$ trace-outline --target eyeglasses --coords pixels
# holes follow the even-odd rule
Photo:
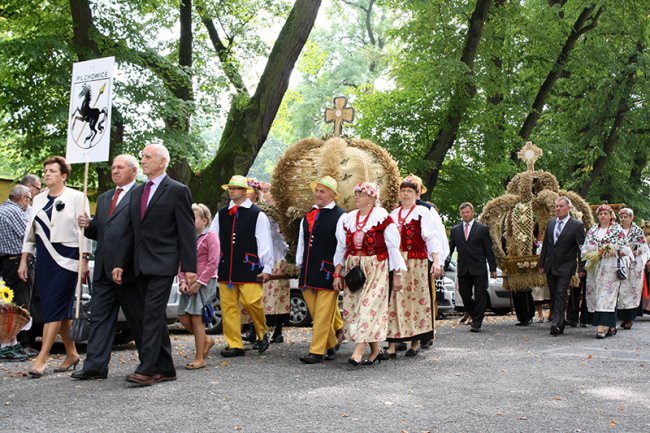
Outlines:
[[[33,202],[33,198],[30,196],[25,196],[23,197],[28,199],[30,203]]]

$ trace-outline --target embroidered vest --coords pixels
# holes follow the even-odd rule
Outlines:
[[[400,235],[401,240],[400,245],[400,251],[406,252],[409,259],[428,259],[426,244],[421,234],[421,216],[417,219],[413,219],[408,223],[403,224]]]
[[[235,284],[257,282],[257,277],[261,272],[263,268],[260,262],[255,234],[255,229],[258,217],[261,211],[257,206],[253,205],[249,208],[240,207],[235,216],[229,215],[227,206],[218,211],[219,225],[219,236],[221,248],[221,256],[218,269],[218,278],[220,282],[235,283]]]
[[[333,263],[334,256],[337,244],[336,233],[336,228],[339,218],[344,214],[344,210],[338,206],[331,209],[321,209],[317,215],[311,234],[309,231],[307,218],[303,219],[303,243],[304,245],[302,265],[299,282],[299,287],[303,288],[326,289],[333,289],[333,275],[335,267]]]
[[[387,226],[393,222],[392,217],[388,216],[383,222],[373,227],[365,233],[363,240],[362,247],[359,251],[356,249],[353,241],[354,233],[347,228],[346,229],[346,257],[352,254],[353,255],[370,256],[376,255],[378,260],[382,261],[388,259],[388,252],[384,237],[384,231]]]

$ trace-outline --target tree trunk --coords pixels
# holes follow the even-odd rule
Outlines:
[[[612,154],[617,142],[618,133],[623,123],[624,116],[629,110],[631,106],[632,88],[636,75],[636,70],[633,66],[637,64],[639,55],[642,54],[644,48],[641,41],[637,42],[635,53],[631,55],[625,67],[628,72],[615,82],[613,87],[614,91],[621,89],[621,96],[619,102],[611,104],[618,107],[615,114],[613,123],[605,139],[602,152],[595,160],[589,178],[585,181],[580,189],[580,196],[587,197],[590,189],[593,184],[602,174],[606,164]]]
[[[314,24],[321,2],[320,0],[297,0],[294,5],[275,43],[254,95],[247,101],[245,95],[239,94],[233,100],[217,153],[215,157],[202,172],[193,176],[190,183],[194,199],[204,203],[214,210],[225,201],[227,194],[219,187],[235,174],[246,175],[266,139],[288,86],[290,75]]]
[[[171,114],[164,119],[166,132],[168,138],[167,147],[172,147],[182,141],[178,136],[179,132],[183,138],[188,137],[191,114],[193,110],[193,100],[192,83],[191,79],[169,83],[168,87],[175,97],[187,104],[186,109],[179,113],[169,109]],[[191,78],[191,71],[193,60],[192,45],[193,41],[192,24],[192,0],[180,0],[180,26],[179,49],[179,65]],[[188,162],[185,158],[173,158],[167,171],[171,177],[183,183],[188,183],[191,178],[192,172]]]
[[[596,4],[591,5],[583,9],[581,13],[576,20],[570,33],[546,78],[539,89],[531,109],[518,134],[524,141],[528,140],[534,128],[540,117],[547,100],[556,82],[560,77],[572,51],[576,43],[583,34],[596,27],[598,19],[603,10],[602,6],[596,10]],[[518,162],[518,157],[514,151],[514,160]]]
[[[469,103],[476,93],[476,88],[472,81],[472,74],[474,62],[484,26],[492,0],[477,0],[475,9],[470,19],[466,42],[462,53],[461,60],[467,67],[468,71],[463,80],[457,85],[452,94],[444,121],[426,156],[431,163],[431,168],[424,173],[423,179],[429,190],[432,190],[437,182],[440,169],[447,153],[453,145],[463,116]]]

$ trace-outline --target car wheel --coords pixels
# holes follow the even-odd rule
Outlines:
[[[113,344],[116,345],[123,345],[127,344],[133,340],[132,332],[128,329],[118,329],[115,334]]]
[[[304,300],[301,290],[291,290],[290,297],[290,306],[289,323],[291,326],[306,327],[311,325],[312,320],[309,313],[306,302]]]
[[[205,326],[206,333],[210,335],[220,334],[223,330],[222,317],[222,313],[220,305],[220,300],[217,294],[215,294],[211,301],[213,306],[214,312],[211,322]]]

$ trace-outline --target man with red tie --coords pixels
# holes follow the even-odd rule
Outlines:
[[[219,235],[222,254],[218,269],[219,293],[222,312],[223,333],[228,347],[220,352],[223,357],[245,356],[241,334],[241,314],[239,308],[240,303],[248,312],[252,319],[258,341],[253,346],[260,354],[268,349],[270,342],[262,303],[263,291],[262,284],[268,282],[274,262],[270,224],[268,218],[246,195],[248,188],[247,177],[236,175],[221,187],[228,191],[230,199],[228,206],[222,208],[214,219],[210,229]]]
[[[296,264],[301,268],[299,284],[313,321],[313,331],[312,340],[308,354],[299,358],[304,364],[315,364],[324,360],[333,360],[335,356],[335,348],[338,343],[336,319],[338,311],[338,291],[333,286],[334,277],[339,277],[334,272],[334,257],[337,245],[336,228],[338,221],[345,211],[336,204],[337,190],[337,181],[328,175],[316,182],[311,183],[315,204],[312,210],[306,214],[300,225],[299,241],[296,254]]]
[[[488,272],[488,266],[491,278],[496,278],[496,262],[488,227],[474,220],[474,209],[472,203],[466,202],[460,205],[459,210],[462,222],[451,229],[449,247],[449,257],[453,254],[454,250],[458,249],[457,274],[460,294],[465,308],[472,318],[471,332],[480,332],[487,304]]]
[[[95,215],[92,219],[84,214],[78,218],[79,226],[85,229],[85,237],[97,241],[93,279],[93,290],[91,302],[91,320],[85,362],[82,370],[73,372],[72,378],[81,380],[106,378],[107,374],[119,308],[123,310],[129,324],[131,332],[139,348],[142,323],[142,303],[131,265],[124,269],[122,286],[115,284],[111,274],[114,267],[114,262],[123,235],[129,224],[129,197],[136,185],[135,180],[139,166],[136,158],[130,155],[120,155],[114,159],[111,168],[111,176],[116,188],[103,193],[98,197]]]
[[[195,222],[190,191],[186,186],[170,178],[165,172],[171,158],[167,148],[159,144],[151,144],[146,146],[142,152],[140,164],[149,181],[133,190],[129,198],[129,226],[126,230],[116,257],[112,276],[115,284],[124,284],[126,267],[132,265],[142,300],[140,307],[143,311],[141,342],[139,349],[140,364],[134,373],[127,376],[126,381],[140,385],[147,386],[157,382],[177,380],[166,319],[166,307],[173,281],[179,269],[184,273],[186,281],[190,287],[196,280],[197,263]]]

